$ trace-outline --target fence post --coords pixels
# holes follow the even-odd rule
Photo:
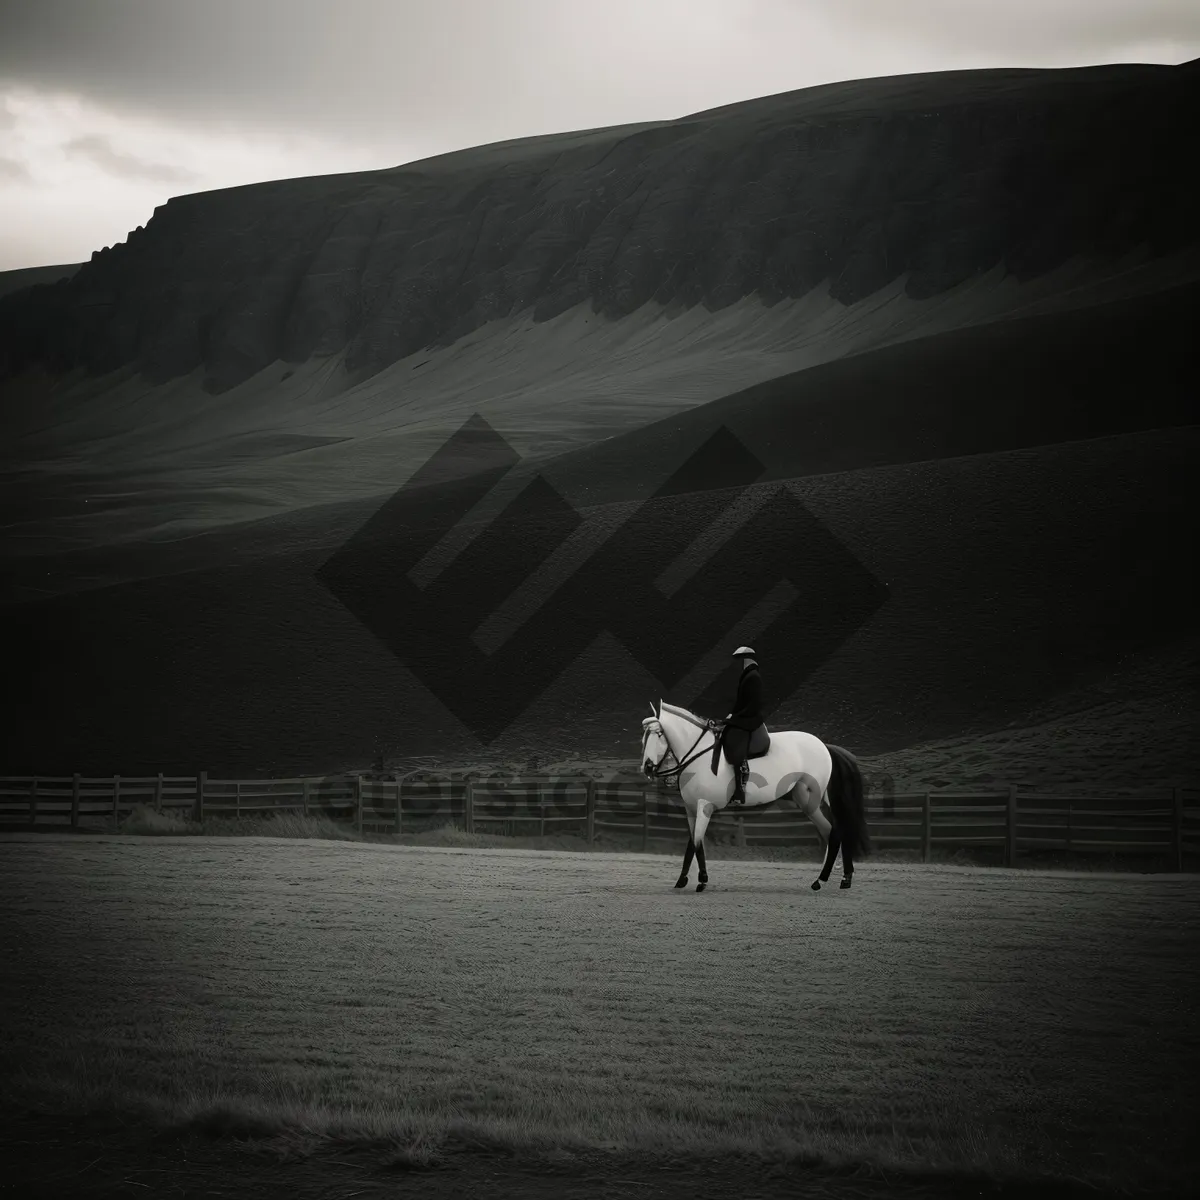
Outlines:
[[[398,836],[402,831],[402,781],[400,773],[396,771],[395,775],[396,789],[396,832]]]
[[[465,780],[464,805],[464,828],[467,833],[472,833],[474,830],[473,811],[473,783],[469,780]]]
[[[1006,838],[1005,865],[1010,867],[1015,864],[1016,850],[1017,785],[1010,785],[1008,793],[1006,820]]]
[[[926,863],[930,862],[931,856],[931,828],[932,824],[931,803],[931,793],[925,792],[922,798],[922,861]]]
[[[363,779],[361,775],[356,775],[355,781],[356,832],[361,836],[363,825]]]
[[[1069,853],[1072,848],[1072,833],[1073,811],[1073,805],[1070,797],[1066,797],[1066,848]]]
[[[195,819],[197,823],[201,823],[204,818],[204,797],[207,779],[207,771],[201,771],[197,776],[195,810]]]
[[[31,780],[29,811],[29,815],[31,827],[36,825],[36,820],[38,793],[38,780],[36,776]]]
[[[119,801],[120,793],[120,775],[114,775],[113,788],[113,805],[112,814],[114,829],[119,828],[119,813],[120,805]]]
[[[306,777],[302,779],[302,808],[303,816],[307,819],[309,812],[309,806],[310,784],[309,779]]]
[[[79,773],[75,773],[73,777],[72,803],[71,806],[71,829],[75,831],[78,827],[81,778]]]
[[[743,817],[739,816],[736,819],[735,845],[740,848],[746,847],[744,821]]]
[[[240,820],[240,796],[241,780],[235,782],[235,819]]]
[[[164,777],[162,772],[159,772],[156,779],[154,804],[156,812],[161,812],[164,786]]]
[[[644,853],[648,852],[649,844],[649,826],[650,804],[651,797],[649,788],[643,787],[643,844],[642,849]]]
[[[1183,872],[1183,815],[1184,809],[1182,788],[1176,786],[1173,790],[1173,821],[1174,825],[1173,836],[1175,855],[1175,867],[1177,872]]]
[[[595,779],[588,779],[586,787],[586,840],[590,845],[594,839],[594,826],[596,791],[596,783]]]

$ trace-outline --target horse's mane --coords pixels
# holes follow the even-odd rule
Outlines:
[[[705,719],[690,711],[680,706],[677,706],[665,701],[661,701],[661,709],[670,712],[687,720],[694,724],[698,727],[704,729],[708,728],[708,723]]]

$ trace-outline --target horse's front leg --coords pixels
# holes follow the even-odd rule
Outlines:
[[[677,888],[682,888],[687,885],[692,861],[697,850],[690,834],[685,852],[683,865],[681,874],[675,886]]]
[[[696,856],[699,868],[698,881],[696,891],[701,893],[704,889],[708,881],[703,843],[703,841],[695,847]]]
[[[848,853],[845,844],[842,848],[843,872],[843,877],[840,883],[840,889],[849,889],[852,885],[852,880],[854,871],[854,867],[852,855]]]

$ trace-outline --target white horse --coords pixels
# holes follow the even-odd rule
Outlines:
[[[864,808],[862,775],[856,759],[842,748],[826,745],[809,733],[797,731],[771,732],[768,753],[749,760],[750,774],[745,789],[745,809],[781,802],[788,808],[798,807],[814,823],[826,851],[823,869],[811,889],[818,890],[827,882],[840,847],[843,863],[842,889],[851,887],[855,859],[871,852]],[[643,721],[642,770],[650,778],[677,776],[691,834],[677,888],[687,886],[693,856],[699,866],[697,892],[703,891],[708,881],[703,842],[705,832],[713,814],[727,807],[734,792],[734,770],[721,753],[715,774],[711,771],[718,725],[682,708],[660,700],[659,710]],[[675,759],[676,767],[663,768],[667,757]]]

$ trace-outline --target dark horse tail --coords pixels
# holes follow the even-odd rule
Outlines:
[[[844,859],[854,860],[870,854],[872,848],[865,812],[863,779],[858,762],[849,752],[837,746],[829,745],[833,767],[828,794],[834,825],[840,836]]]

